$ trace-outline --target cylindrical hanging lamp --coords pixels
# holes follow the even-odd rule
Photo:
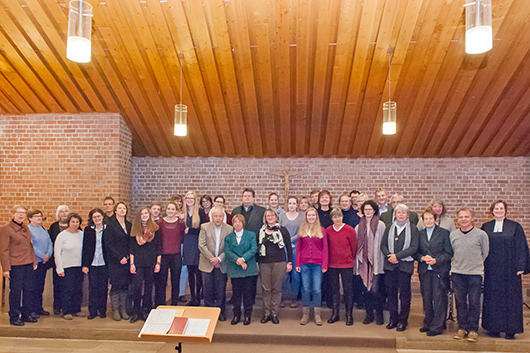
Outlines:
[[[176,136],[187,136],[187,106],[183,104],[177,104],[176,103],[175,108],[174,134]]]
[[[393,50],[390,46],[387,51],[387,54],[389,58],[389,67],[388,65],[389,71],[388,77],[389,95],[389,100],[383,103],[383,129],[382,133],[385,135],[392,135],[396,134],[397,128],[396,120],[397,116],[396,111],[397,113],[397,103],[391,100],[391,57],[393,53]]]
[[[66,56],[69,60],[80,63],[88,63],[91,59],[91,38],[93,7],[88,2],[81,0],[74,0],[69,3],[68,35],[67,44],[67,52]]]
[[[397,107],[397,103],[393,101],[388,101],[383,103],[383,135],[392,135],[396,134],[397,128],[396,123]]]
[[[489,51],[492,47],[492,11],[491,0],[466,0],[465,8],[466,18],[465,50],[466,53],[471,54],[479,54]]]
[[[174,136],[187,136],[187,106],[182,104],[183,84],[183,74],[182,61],[184,58],[184,54],[180,53],[178,56],[180,68],[180,104],[175,105],[174,130]]]

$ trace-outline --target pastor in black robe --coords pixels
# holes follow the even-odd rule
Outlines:
[[[494,232],[495,220],[483,224],[481,229],[488,233],[490,249],[489,254],[485,262],[483,311],[482,318],[482,327],[490,333],[497,333],[504,332],[508,334],[523,333],[522,275],[517,275],[518,270],[528,273],[529,253],[529,249],[524,231],[520,224],[510,220],[504,219],[502,232]]]

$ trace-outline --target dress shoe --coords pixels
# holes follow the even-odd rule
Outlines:
[[[266,322],[270,321],[271,318],[269,314],[264,314],[264,315],[260,321],[263,324],[268,323]]]
[[[226,322],[226,316],[225,314],[221,312],[219,315],[218,321],[224,322],[225,320]]]
[[[389,322],[386,327],[386,329],[393,329],[397,327],[398,326],[397,323],[393,322]]]
[[[419,333],[420,332],[424,333],[429,331],[429,328],[427,327],[422,327],[419,329]]]
[[[186,303],[187,301],[187,299],[185,295],[181,296],[179,296],[178,301],[182,303]]]
[[[488,332],[489,337],[495,338],[499,338],[500,337],[500,333],[499,332],[495,332],[489,331]]]
[[[102,312],[100,312],[98,316],[103,319],[106,318],[106,313]]]
[[[92,313],[88,315],[87,319],[90,320],[91,320],[97,317],[97,314],[96,313]]]
[[[78,312],[73,314],[72,315],[72,316],[77,317],[86,317],[87,315],[83,312]]]
[[[371,323],[375,320],[374,319],[373,315],[366,315],[366,316],[362,323],[366,325]]]
[[[290,304],[290,307],[293,308],[297,308],[298,306],[298,302],[297,300],[293,300]]]
[[[27,316],[22,316],[22,321],[25,322],[30,323],[34,323],[38,322],[37,318],[36,318],[31,315]]]
[[[53,314],[54,312],[54,316],[62,316],[62,310],[60,309],[54,309]]]
[[[21,318],[19,317],[14,318],[10,319],[10,325],[17,326],[23,326],[25,325]]]
[[[399,323],[396,328],[396,331],[401,332],[406,330],[407,326],[406,324],[400,323]]]
[[[136,314],[132,314],[130,319],[130,323],[134,323],[138,321],[138,315]]]
[[[240,317],[241,316],[237,315],[235,316],[234,316],[231,322],[231,325],[235,325],[239,323],[240,321]]]
[[[66,314],[62,316],[64,317],[63,318],[66,320],[73,320],[73,316],[70,314]]]
[[[273,324],[279,324],[279,319],[277,315],[273,314],[271,316],[271,320]]]
[[[441,335],[442,333],[443,332],[432,331],[428,330],[430,331],[427,331],[426,335],[430,337],[437,336],[437,335]]]
[[[38,314],[39,313],[33,312],[29,315],[37,319],[41,318],[40,317],[40,315]]]
[[[37,314],[41,316],[49,316],[50,314],[51,313],[43,309],[42,309],[38,311],[37,310]]]
[[[249,325],[251,321],[251,320],[250,316],[245,316],[244,319],[243,324],[245,325]]]
[[[200,305],[200,301],[197,299],[190,299],[186,304],[186,306],[198,306]]]
[[[280,308],[285,308],[286,306],[286,302],[283,300],[282,300],[279,305]]]
[[[515,334],[511,333],[506,333],[505,335],[505,339],[511,340],[515,339]]]

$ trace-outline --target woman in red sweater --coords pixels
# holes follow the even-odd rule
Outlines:
[[[296,258],[296,271],[301,273],[302,283],[302,292],[303,316],[300,322],[301,326],[307,324],[309,320],[309,307],[311,296],[313,297],[315,322],[318,326],[322,325],[321,314],[322,295],[321,286],[322,274],[326,272],[328,267],[328,243],[325,229],[321,227],[318,215],[316,209],[311,206],[307,211],[300,227],[298,235]]]
[[[331,325],[339,320],[340,295],[339,274],[342,279],[342,286],[344,294],[344,299],[346,311],[346,325],[353,325],[353,268],[355,264],[355,258],[357,250],[357,243],[355,229],[343,222],[343,215],[340,208],[333,208],[331,212],[331,217],[333,224],[326,229],[328,239],[329,259],[328,265],[329,269],[328,275],[330,279],[332,300],[333,305],[332,310],[332,315],[328,321]]]

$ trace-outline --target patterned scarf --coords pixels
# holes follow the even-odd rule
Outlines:
[[[370,292],[372,285],[374,266],[374,243],[379,221],[379,216],[374,215],[370,221],[370,228],[367,227],[368,223],[366,217],[363,216],[360,221],[357,235],[358,239],[358,252],[357,256],[358,262],[358,266],[357,270],[361,277],[366,287]]]

